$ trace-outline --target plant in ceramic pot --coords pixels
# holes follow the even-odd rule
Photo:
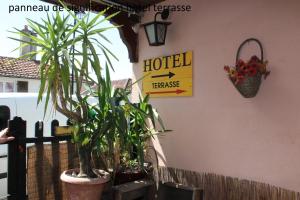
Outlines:
[[[41,78],[38,102],[45,101],[45,110],[47,109],[49,100],[51,100],[56,110],[69,118],[74,128],[73,135],[78,151],[80,166],[78,170],[68,171],[62,174],[62,180],[68,182],[67,189],[71,189],[78,185],[84,185],[84,189],[77,189],[69,194],[69,199],[100,199],[102,189],[96,189],[96,194],[89,194],[89,188],[94,188],[98,183],[102,184],[108,181],[109,177],[105,174],[101,174],[99,170],[93,169],[92,160],[92,152],[99,150],[106,139],[118,132],[127,132],[127,123],[124,108],[117,105],[117,101],[128,101],[125,90],[119,90],[113,91],[110,82],[109,67],[111,67],[110,57],[115,57],[104,44],[109,41],[103,34],[103,32],[114,27],[99,27],[102,23],[117,14],[108,15],[105,19],[101,18],[106,11],[101,12],[93,17],[88,12],[82,19],[78,19],[72,11],[68,11],[69,15],[63,16],[58,12],[51,17],[49,16],[40,23],[28,19],[29,26],[37,35],[33,35],[16,29],[14,33],[29,38],[30,40],[23,41],[17,38],[12,39],[23,42],[23,46],[30,45],[38,47],[37,51],[32,52],[27,55],[28,57],[38,55],[41,57],[40,66],[40,78]],[[85,83],[93,83],[97,88],[87,96],[82,95],[81,90]],[[99,56],[99,49],[103,55],[106,65],[106,75],[104,79],[101,72],[103,68]],[[71,74],[71,70],[74,70],[74,83],[70,80]],[[74,84],[76,94],[72,95],[70,88]],[[78,22],[73,26],[71,24],[70,20]],[[71,57],[74,57],[75,63],[71,62]]]

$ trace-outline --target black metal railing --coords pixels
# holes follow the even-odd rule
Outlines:
[[[0,158],[7,158],[8,168],[7,172],[0,173],[0,179],[7,178],[7,196],[0,197],[0,199],[17,200],[23,200],[27,199],[26,188],[26,154],[27,150],[26,145],[29,144],[42,144],[47,142],[51,142],[53,144],[57,144],[61,141],[70,141],[72,136],[56,136],[55,132],[55,128],[59,126],[59,122],[56,120],[51,121],[51,136],[44,136],[44,129],[43,122],[39,121],[35,123],[35,137],[27,137],[26,132],[26,121],[19,117],[14,117],[12,121],[11,119],[8,124],[9,130],[9,134],[15,137],[14,140],[3,144],[8,144],[8,154],[0,156]]]

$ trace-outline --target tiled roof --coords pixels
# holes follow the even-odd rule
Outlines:
[[[117,80],[112,80],[112,86],[115,88],[123,88],[124,89],[125,88],[128,81],[129,81],[129,84],[131,84],[131,79],[121,79]]]
[[[118,80],[113,80],[111,81],[112,87],[116,89],[116,88],[120,88],[125,89],[127,83],[129,80],[129,85],[132,84],[132,79],[120,79]],[[94,90],[95,92],[96,88],[96,85],[92,85],[94,86],[91,86],[91,88],[87,90],[84,88],[82,88],[81,94],[88,94],[90,90]],[[128,88],[131,90],[132,88],[133,87]]]
[[[0,56],[0,76],[10,77],[19,78],[35,79],[39,79],[39,62],[30,60],[20,59],[13,58]]]

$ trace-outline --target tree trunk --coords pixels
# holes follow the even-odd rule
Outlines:
[[[96,178],[97,176],[93,171],[92,167],[91,158],[91,148],[84,146],[79,145],[78,148],[79,159],[80,165],[80,171],[78,175],[78,177],[83,177]]]

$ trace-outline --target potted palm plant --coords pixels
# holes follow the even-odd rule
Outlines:
[[[45,100],[45,112],[48,106],[48,102],[52,100],[55,110],[68,117],[73,125],[73,138],[77,146],[79,159],[79,169],[70,170],[63,173],[61,178],[66,184],[67,192],[69,189],[69,199],[79,199],[100,200],[103,184],[109,181],[109,176],[101,171],[93,169],[92,160],[92,152],[102,150],[101,144],[108,144],[104,141],[108,138],[113,138],[116,133],[127,132],[127,122],[124,107],[116,105],[121,101],[128,102],[127,92],[121,89],[113,91],[110,81],[109,69],[112,65],[110,59],[115,57],[105,45],[108,40],[103,34],[103,32],[114,27],[98,27],[104,21],[114,17],[117,13],[107,16],[103,20],[106,11],[101,12],[92,18],[88,12],[82,19],[78,19],[72,11],[68,11],[69,15],[65,16],[58,12],[54,16],[49,16],[40,23],[28,19],[28,25],[37,35],[33,35],[17,29],[13,33],[29,38],[30,40],[23,41],[18,38],[10,38],[24,43],[21,47],[28,45],[35,46],[39,49],[26,55],[28,57],[38,55],[41,57],[40,66],[40,77],[41,79],[39,92],[38,103]],[[83,96],[81,90],[86,82],[97,87],[90,95]],[[73,96],[70,89],[72,83],[70,79],[71,74],[71,70],[74,70],[74,80],[75,92]],[[105,62],[101,62],[99,56],[99,51],[103,55]],[[106,72],[105,78],[101,73],[104,67]],[[70,25],[70,20],[78,22],[74,25]],[[83,186],[83,189],[78,189],[74,186]],[[108,147],[113,149],[113,144]],[[93,103],[89,102],[92,97]],[[72,56],[75,62],[71,61]]]

